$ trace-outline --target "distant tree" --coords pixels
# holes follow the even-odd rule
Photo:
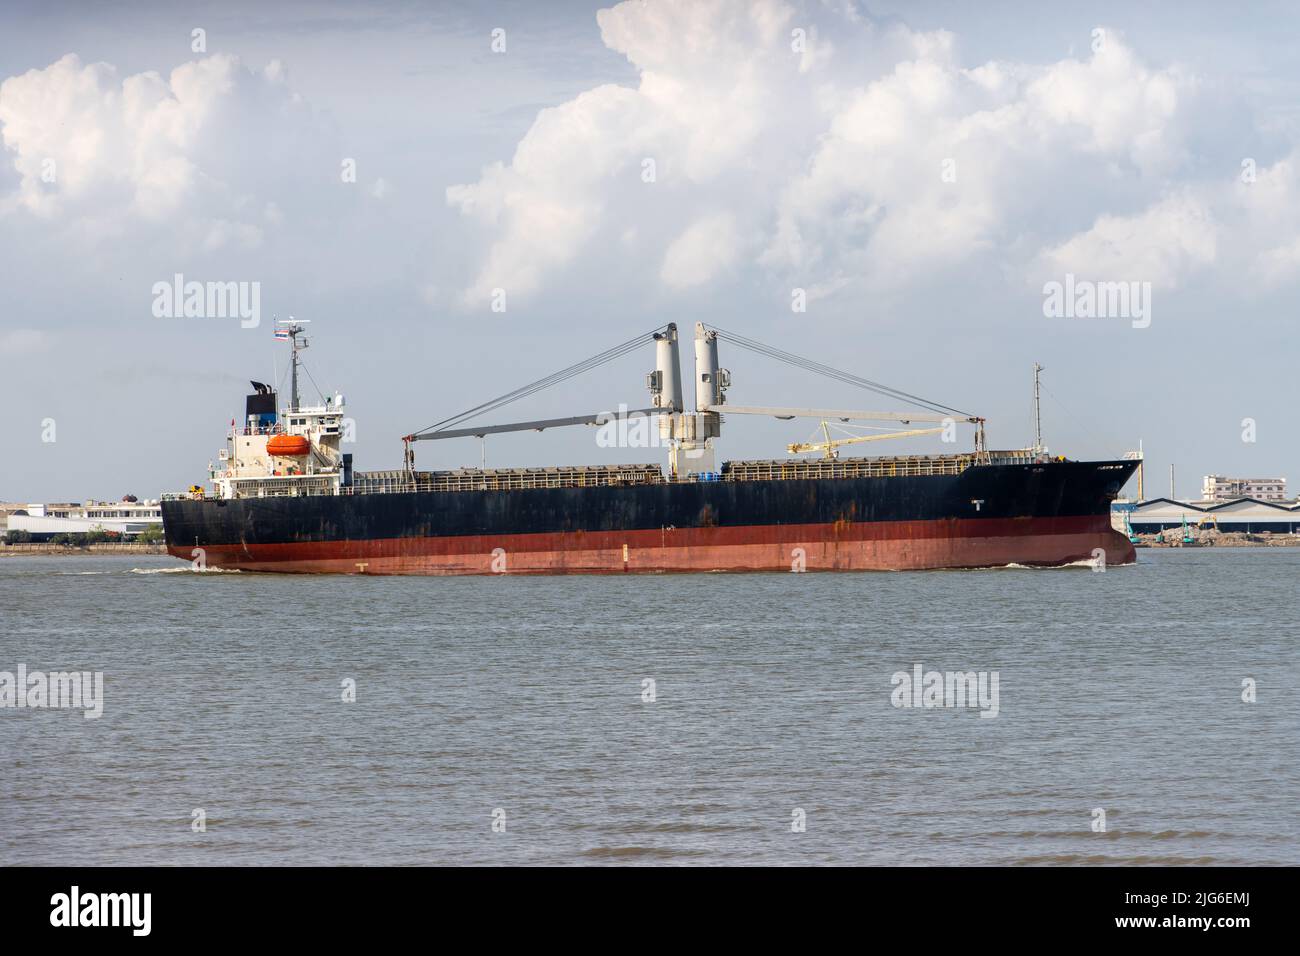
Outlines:
[[[5,537],[6,544],[12,544],[29,543],[32,539],[31,533],[25,530],[13,529],[7,531]]]
[[[136,537],[136,542],[147,544],[162,544],[165,539],[162,524],[152,524],[147,526]]]

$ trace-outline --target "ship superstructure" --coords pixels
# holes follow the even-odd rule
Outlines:
[[[277,331],[277,337],[290,341],[291,385],[288,406],[282,410],[278,407],[278,394],[273,386],[253,381],[253,393],[246,398],[244,421],[232,422],[225,446],[209,474],[216,498],[227,499],[274,496],[337,495],[348,482],[351,457],[341,451],[344,424],[345,398],[340,392],[323,397],[323,404],[312,406],[301,404],[299,380],[300,351],[308,346],[303,325],[291,320]]]

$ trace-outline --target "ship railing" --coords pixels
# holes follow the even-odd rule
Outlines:
[[[1036,460],[1030,450],[979,452],[951,455],[929,455],[863,458],[813,459],[794,458],[770,460],[730,461],[724,465],[721,480],[736,481],[838,478],[873,478],[951,476],[959,474],[976,465],[1032,464]]]
[[[446,472],[396,470],[355,473],[351,483],[337,489],[340,495],[425,492],[493,491],[699,483],[706,481],[759,481],[866,477],[879,478],[957,475],[977,464],[1032,464],[1035,460],[1032,454],[1017,450],[950,455],[828,459],[787,459],[726,462],[721,471],[704,475],[666,476],[658,465],[588,466],[500,469],[460,469]]]
[[[335,493],[335,483],[332,476],[293,476],[287,480],[283,477],[273,478],[266,480],[254,478],[230,478],[230,485],[235,497],[243,498],[291,497],[331,495]]]
[[[233,427],[232,432],[234,434],[245,436],[266,435],[271,435],[283,433],[286,429],[282,423],[278,422],[272,425],[264,427],[259,427],[251,426],[246,424],[241,426],[237,425]]]
[[[663,484],[664,478],[659,465],[610,466],[501,469],[487,470],[465,469],[448,472],[413,472],[397,471],[358,473],[342,493],[355,494],[413,492],[494,491]]]
[[[733,461],[728,463],[724,476],[726,480],[738,481],[789,480],[803,479],[916,477],[959,474],[976,463],[975,454],[950,456],[914,456],[883,458],[803,459],[784,459],[761,461]]]
[[[282,418],[269,426],[255,426],[247,424],[236,424],[231,427],[231,434],[246,436],[289,434],[289,427]],[[335,409],[303,407],[291,414],[303,413],[307,415],[338,412],[343,406],[339,406]],[[337,426],[336,422],[321,417],[320,423],[323,428],[327,426]],[[341,418],[341,415],[332,415],[332,418]],[[324,431],[325,434],[334,434],[330,431]]]

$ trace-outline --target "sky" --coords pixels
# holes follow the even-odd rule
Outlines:
[[[1300,246],[1300,11],[1286,4],[837,2],[383,3],[86,4],[5,0],[0,46],[0,500],[33,502],[157,496],[203,481],[252,380],[282,379],[287,350],[271,336],[275,318],[310,319],[307,391],[346,394],[359,470],[399,467],[402,436],[671,321],[682,328],[689,381],[691,328],[700,320],[987,418],[993,448],[1021,447],[1033,440],[1032,364],[1042,363],[1044,443],[1071,458],[1115,458],[1143,444],[1149,497],[1168,493],[1171,464],[1180,496],[1192,497],[1206,473],[1300,478],[1292,412]],[[577,428],[417,445],[420,468],[666,460],[662,448],[600,448],[594,428]],[[882,399],[722,344],[732,404],[874,409]],[[645,407],[649,347],[497,414],[487,423]],[[776,458],[818,424],[729,416],[719,458]],[[256,316],[192,314],[159,298],[179,274],[185,282],[238,284],[257,300]],[[952,452],[931,435],[892,443],[889,453]]]

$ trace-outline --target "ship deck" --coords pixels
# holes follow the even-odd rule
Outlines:
[[[776,481],[839,478],[881,478],[956,475],[977,464],[1031,464],[1036,459],[1026,450],[950,455],[876,457],[866,458],[744,460],[725,462],[717,473],[676,477],[665,475],[658,463],[497,469],[460,469],[445,471],[418,471],[392,470],[355,473],[352,486],[342,489],[344,494],[526,490],[530,489],[654,485],[708,481]]]

